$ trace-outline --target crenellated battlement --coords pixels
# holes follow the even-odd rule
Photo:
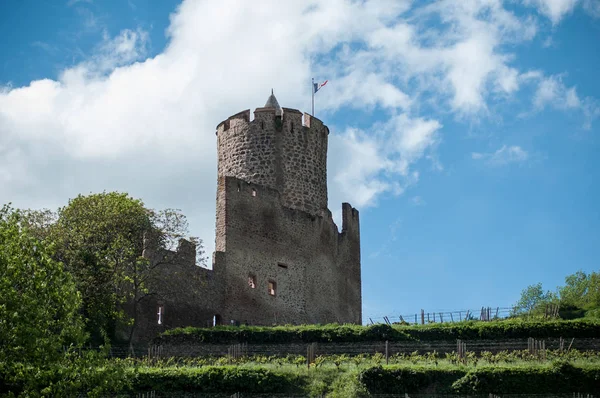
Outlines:
[[[269,107],[255,108],[254,119],[250,121],[250,110],[245,110],[229,117],[217,126],[218,168],[218,175],[235,177],[246,181],[278,190],[286,207],[303,210],[313,214],[319,214],[327,208],[327,188],[326,173],[327,143],[329,130],[320,120],[298,110],[290,108]]]

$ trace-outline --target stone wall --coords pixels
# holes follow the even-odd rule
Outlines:
[[[214,318],[222,304],[222,284],[219,280],[219,273],[196,265],[196,250],[192,242],[181,239],[177,250],[153,249],[155,243],[145,242],[145,249],[143,254],[148,260],[148,270],[143,273],[144,283],[148,290],[147,294],[140,294],[137,309],[131,301],[125,304],[125,310],[130,317],[136,319],[133,341],[149,341],[165,330],[178,327],[195,326],[211,326]],[[119,337],[124,340],[128,340],[131,326],[120,331]],[[159,323],[159,307],[161,314],[161,322]]]
[[[358,211],[345,204],[343,208],[345,229],[340,233],[329,212],[317,217],[304,211],[284,207],[279,191],[231,177],[220,177],[218,187],[219,206],[225,206],[219,214],[227,221],[217,220],[217,225],[224,225],[224,233],[219,235],[225,242],[217,242],[217,246],[226,249],[219,253],[222,260],[215,262],[215,269],[223,269],[224,299],[220,314],[225,323],[232,320],[242,323],[266,325],[288,323],[361,323],[360,262]],[[268,293],[268,282],[275,282],[275,296]]]
[[[250,121],[250,111],[246,110],[230,117],[217,126],[218,176],[232,176],[248,182],[279,190],[282,202],[286,207],[302,210],[317,215],[327,210],[327,182],[326,169],[328,129],[321,121],[307,114],[303,115],[299,110],[283,108],[282,115],[278,115],[275,108],[257,108],[254,113],[254,120]]]

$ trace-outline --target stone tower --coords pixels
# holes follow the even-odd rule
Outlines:
[[[311,323],[361,323],[361,283],[359,217],[358,211],[345,202],[342,206],[342,231],[338,230],[327,207],[327,146],[329,130],[320,120],[294,109],[281,108],[272,92],[264,107],[255,109],[252,121],[249,109],[234,115],[217,125],[218,173],[216,228],[216,240],[213,269],[220,288],[217,319],[224,323],[235,322],[254,324]]]

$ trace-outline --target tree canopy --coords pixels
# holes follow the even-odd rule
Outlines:
[[[86,337],[79,311],[81,300],[72,277],[52,256],[52,249],[33,235],[23,223],[19,213],[5,205],[0,211],[0,390],[14,386],[29,378],[34,379],[36,369],[48,366],[63,359],[64,347],[77,346],[83,343]]]
[[[514,306],[514,314],[517,315],[526,313],[533,314],[539,314],[544,312],[544,307],[549,304],[559,305],[561,310],[560,313],[561,317],[570,318],[585,316],[600,317],[600,273],[596,272],[587,273],[579,271],[570,275],[565,278],[565,285],[557,288],[556,292],[544,291],[541,283],[529,286],[522,291],[520,299]]]
[[[87,329],[95,343],[100,343],[107,338],[114,342],[116,337],[115,332],[120,326],[129,325],[130,331],[128,339],[132,340],[136,322],[137,304],[149,294],[154,294],[152,282],[161,268],[170,266],[168,261],[151,262],[143,256],[145,237],[150,237],[154,249],[173,249],[181,239],[189,235],[187,218],[179,210],[169,209],[157,211],[146,208],[141,200],[133,198],[126,193],[104,192],[99,194],[79,195],[57,211],[26,211],[22,213],[30,228],[39,238],[52,243],[56,249],[54,258],[64,263],[67,270],[71,273],[82,296],[82,311],[87,321]],[[197,264],[203,263],[202,241],[197,238],[188,238],[196,246]],[[132,303],[133,319],[127,317],[123,308],[124,303]]]

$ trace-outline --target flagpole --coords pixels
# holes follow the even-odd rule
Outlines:
[[[312,96],[312,111],[311,115],[314,116],[314,78],[312,78],[311,90]]]

